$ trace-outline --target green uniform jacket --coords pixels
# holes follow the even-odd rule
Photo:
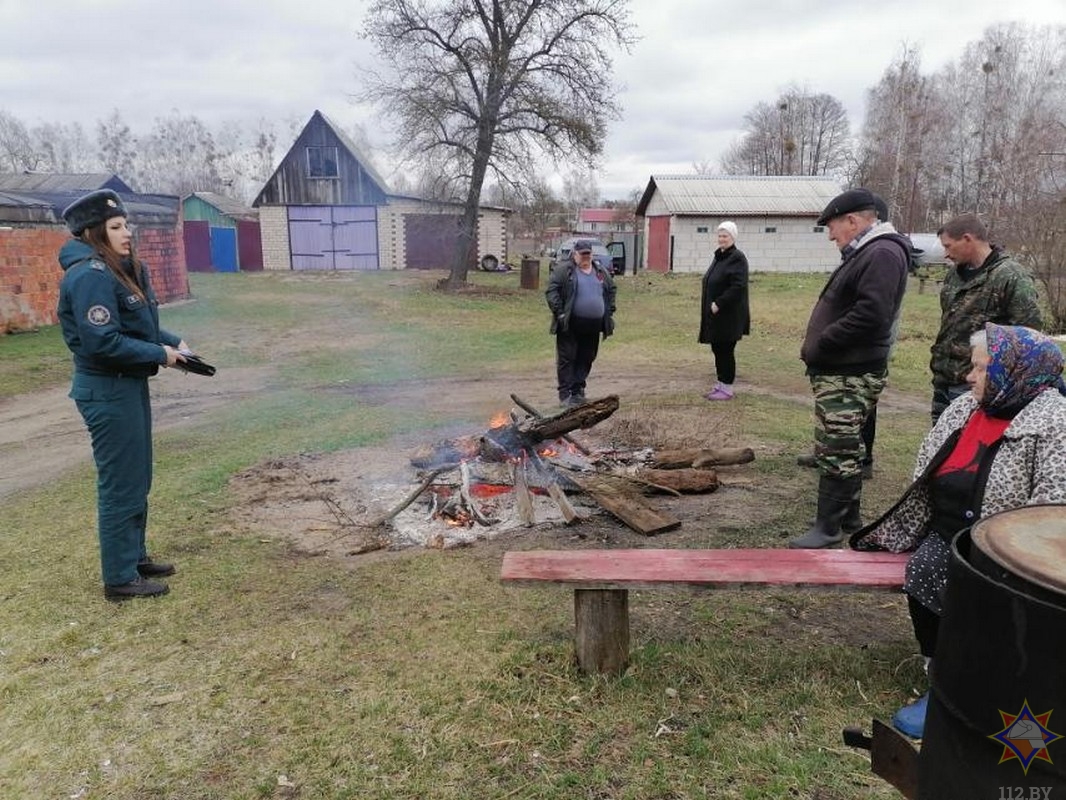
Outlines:
[[[59,259],[65,273],[61,284],[57,313],[65,342],[73,354],[76,370],[86,374],[148,377],[157,373],[159,365],[167,363],[163,345],[175,347],[182,341],[179,337],[159,327],[157,302],[145,269],[143,283],[147,302],[132,294],[110,271],[90,246],[77,239],[68,241],[61,249]]]
[[[1040,330],[1042,326],[1036,286],[1029,272],[1016,261],[996,248],[976,273],[956,267],[947,271],[940,295],[942,314],[940,330],[931,350],[932,384],[939,387],[963,385],[970,368],[970,336],[989,322],[1004,325],[1020,325]]]

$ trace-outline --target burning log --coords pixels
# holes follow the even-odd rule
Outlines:
[[[475,520],[481,524],[489,527],[498,521],[487,517],[478,508],[471,495],[470,480],[470,468],[468,462],[463,461],[460,465],[461,481],[460,495],[465,505]]]
[[[548,417],[533,418],[517,425],[517,430],[521,436],[533,443],[560,438],[574,430],[590,428],[611,416],[619,407],[619,398],[614,394],[601,399],[587,402]]]
[[[525,464],[512,463],[511,469],[517,509],[519,518],[522,524],[527,527],[535,525],[535,516],[531,497],[525,475]]]
[[[543,415],[535,408],[527,403],[516,395],[512,393],[510,396],[513,402],[536,419],[543,419]],[[574,439],[568,434],[564,434],[560,437],[571,444],[586,456],[591,455],[591,451],[586,447]]]
[[[391,510],[370,523],[368,527],[378,527],[392,519],[417,499],[432,483],[440,475],[455,468],[456,464],[450,464],[435,469],[426,475],[420,485]],[[436,498],[434,498],[434,510],[436,507]]]
[[[665,450],[654,454],[651,461],[652,467],[664,470],[687,468],[703,469],[708,467],[745,464],[754,460],[755,456],[752,448],[693,448],[691,449]]]
[[[559,508],[567,525],[571,524],[579,520],[579,516],[567,497],[559,481],[558,473],[553,469],[545,464],[534,449],[528,453],[530,462],[536,467],[539,476],[544,480],[549,495]]]

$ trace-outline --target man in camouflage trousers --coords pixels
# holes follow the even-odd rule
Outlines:
[[[863,448],[861,429],[886,384],[889,353],[907,280],[911,244],[887,222],[879,222],[877,210],[884,202],[868,190],[859,188],[846,191],[829,202],[816,224],[828,226],[828,236],[841,249],[842,263],[829,277],[811,313],[800,355],[810,380],[815,404],[815,456],[819,472],[817,518],[807,533],[788,542],[791,548],[825,548],[839,543],[846,535],[861,528],[860,510]]]
[[[1042,325],[1037,288],[1029,272],[1017,262],[989,243],[987,229],[976,215],[966,214],[951,220],[937,232],[952,267],[946,274],[940,296],[942,314],[939,332],[931,350],[931,364],[933,391],[931,411],[933,424],[952,401],[971,390],[964,378],[970,369],[970,336],[990,322],[1002,325],[1021,325],[1040,330]]]

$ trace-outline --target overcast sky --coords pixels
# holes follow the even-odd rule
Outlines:
[[[349,97],[359,89],[359,65],[369,63],[373,53],[358,36],[366,0],[0,0],[0,107],[27,123],[80,121],[88,132],[115,107],[135,131],[147,131],[155,118],[176,109],[209,122],[307,119],[316,108],[347,127],[362,122],[374,147],[386,147],[390,135],[368,109],[355,106]],[[772,101],[790,82],[836,96],[848,110],[854,131],[862,122],[866,90],[874,85],[905,42],[921,46],[926,73],[956,58],[992,23],[1014,21],[1036,24],[1066,24],[1066,0],[886,0],[861,4],[850,0],[753,0],[725,3],[708,0],[631,0],[632,18],[640,39],[629,54],[619,53],[614,62],[623,119],[612,125],[598,182],[605,197],[619,197],[645,185],[650,174],[689,172],[694,161],[716,162],[739,135],[745,113],[760,101]]]

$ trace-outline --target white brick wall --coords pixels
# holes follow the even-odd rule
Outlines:
[[[781,272],[829,271],[839,264],[840,254],[835,244],[828,239],[827,231],[815,232],[815,218],[775,217],[762,217],[732,218],[738,227],[737,246],[746,254],[751,271]],[[673,237],[673,272],[702,272],[707,268],[717,247],[716,228],[726,218],[712,217],[674,217],[671,221],[671,233]],[[766,233],[768,227],[776,228],[776,232]]]
[[[291,262],[288,229],[287,210],[285,206],[260,206],[259,211],[260,232],[264,265],[264,270],[288,271],[292,269]]]

